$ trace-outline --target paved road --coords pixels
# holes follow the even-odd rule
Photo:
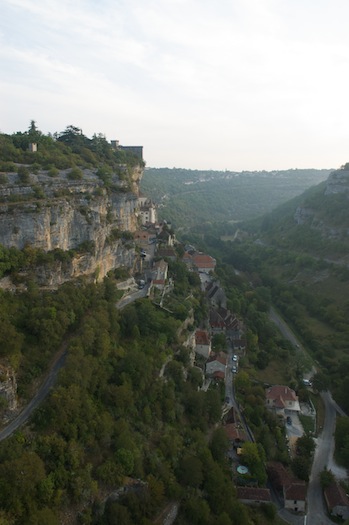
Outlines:
[[[32,414],[47,396],[54,385],[56,381],[58,373],[63,366],[67,355],[67,343],[66,343],[56,357],[45,380],[39,388],[36,394],[28,404],[23,409],[14,420],[13,420],[5,427],[0,432],[0,441],[4,440],[10,436],[19,428],[26,423]],[[135,300],[146,296],[148,291],[148,286],[125,297],[116,305],[118,309],[122,309],[130,303]]]
[[[142,289],[138,290],[123,297],[116,305],[116,309],[121,309],[125,307],[129,304],[138,299],[146,297],[149,289],[149,285],[147,285]]]
[[[322,392],[321,396],[325,406],[325,417],[324,426],[321,434],[317,440],[317,444],[308,487],[307,502],[308,506],[307,517],[307,525],[333,525],[333,523],[326,515],[326,509],[319,478],[321,471],[324,471],[325,466],[329,469],[333,468],[334,463],[333,459],[334,447],[334,440],[333,435],[335,430],[337,411],[337,405],[332,398],[330,392]]]
[[[8,424],[5,428],[0,431],[0,441],[1,441],[7,438],[12,434],[27,421],[34,411],[42,402],[48,394],[55,383],[59,370],[63,367],[67,353],[66,350],[66,344],[57,356],[52,366],[48,375],[36,394],[32,399],[12,422]]]
[[[329,469],[335,465],[333,457],[334,449],[334,433],[335,429],[337,412],[345,416],[343,411],[332,398],[330,391],[321,394],[325,407],[325,415],[324,426],[321,434],[317,439],[317,443],[308,487],[307,502],[307,512],[306,521],[307,525],[333,525],[333,522],[327,517],[325,504],[321,487],[319,476],[325,466]],[[280,330],[283,335],[294,345],[299,348],[299,344],[294,334],[289,328],[283,319],[277,313],[274,309],[271,308],[270,317]],[[292,523],[291,519],[288,523]]]
[[[300,347],[299,343],[295,335],[285,322],[275,310],[275,309],[271,308],[270,311],[269,316],[272,321],[276,324],[283,336],[291,342],[296,348]]]

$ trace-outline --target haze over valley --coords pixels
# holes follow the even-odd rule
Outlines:
[[[69,125],[62,131],[45,135],[33,120],[26,131],[0,135],[0,453],[0,522],[6,525],[62,525],[165,524],[278,525],[306,519],[308,524],[329,523],[329,514],[346,516],[349,417],[348,391],[349,289],[349,163],[335,170],[293,170],[266,172],[223,172],[145,167],[142,146],[125,146],[97,132],[88,138],[79,127]],[[341,506],[331,504],[334,492],[341,498]]]

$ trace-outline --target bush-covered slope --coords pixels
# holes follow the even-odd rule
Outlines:
[[[328,176],[330,170],[294,170],[267,172],[223,172],[160,168],[161,169],[147,168],[141,183],[141,189],[155,201],[160,204],[159,215],[173,222],[176,227],[188,227],[207,222],[232,221],[246,220],[263,214],[271,210],[281,203],[289,200],[311,186],[317,184]]]
[[[34,165],[34,169],[66,169],[78,166],[84,168],[100,167],[106,171],[117,170],[121,164],[134,166],[140,163],[140,159],[130,152],[122,149],[114,149],[107,141],[104,135],[96,134],[90,139],[83,134],[81,129],[74,126],[68,126],[63,132],[44,135],[36,126],[34,120],[27,132],[16,132],[11,135],[0,133],[0,172],[9,172],[14,171],[14,163]],[[29,151],[29,144],[37,144],[37,151]]]
[[[211,235],[204,236],[205,249],[209,250],[226,265],[247,274],[253,286],[265,286],[269,291],[272,303],[280,310],[312,356],[319,372],[318,386],[329,387],[345,411],[349,412],[348,394],[349,386],[349,327],[348,323],[349,309],[349,186],[342,185],[341,193],[331,191],[331,178],[326,183],[322,183],[265,216],[262,220],[247,224],[241,228],[233,241],[222,241]]]

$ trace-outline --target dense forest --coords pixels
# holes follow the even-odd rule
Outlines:
[[[266,462],[279,461],[301,480],[308,481],[315,444],[312,437],[322,425],[319,391],[329,388],[343,408],[348,411],[349,366],[348,355],[348,270],[346,265],[348,216],[345,195],[324,195],[325,182],[299,196],[301,185],[311,186],[310,180],[324,177],[324,173],[298,171],[272,173],[218,174],[210,172],[183,173],[179,170],[166,170],[179,201],[164,198],[162,212],[179,225],[177,259],[167,259],[172,287],[161,307],[156,297],[140,299],[121,310],[115,306],[121,295],[116,283],[130,274],[125,268],[118,268],[97,284],[81,278],[51,290],[40,289],[35,280],[36,267],[70,259],[72,253],[57,250],[49,253],[27,246],[22,250],[0,246],[0,277],[11,275],[13,283],[21,284],[21,292],[0,291],[0,337],[1,367],[13,369],[18,384],[19,410],[32,399],[59,352],[67,356],[54,389],[26,425],[0,444],[0,525],[52,525],[78,523],[82,525],[158,524],[169,506],[178,504],[177,525],[261,525],[282,523],[273,505],[265,504],[257,508],[243,505],[237,497],[236,479],[222,416],[225,399],[225,385],[215,380],[207,391],[202,389],[204,362],[193,361],[186,343],[196,327],[207,327],[209,306],[198,276],[180,260],[188,242],[217,259],[214,278],[224,289],[229,310],[244,321],[247,352],[241,356],[234,386],[246,422],[255,441],[242,444],[244,463],[249,467],[249,481],[259,487],[267,486]],[[44,136],[32,121],[28,132],[0,136],[1,182],[5,186],[13,174],[26,185],[31,174],[44,169],[50,178],[67,169],[67,176],[78,181],[93,169],[108,190],[115,174],[127,180],[128,169],[140,161],[129,152],[113,149],[100,134],[87,139],[79,128],[70,126],[60,134]],[[305,435],[297,442],[296,457],[290,458],[283,422],[265,408],[265,386],[277,383],[294,387],[301,401],[311,400],[318,411],[317,426],[304,418]],[[282,337],[268,316],[272,306],[278,309],[295,332],[307,353],[301,353]],[[339,418],[336,433],[336,453],[339,463],[349,467],[348,418]],[[304,385],[302,379],[314,364],[317,368],[311,393]],[[301,209],[312,210],[311,220],[298,225],[294,212]],[[226,339],[217,335],[212,338],[213,351],[226,351]],[[288,199],[285,188],[293,175],[292,200],[276,209],[275,204]],[[0,396],[0,412],[4,421],[9,415],[6,399]],[[28,154],[28,144],[36,141],[40,146],[37,152]],[[169,196],[165,183],[155,190]],[[232,192],[241,205],[230,205]],[[203,185],[210,189],[208,193],[195,190]]]
[[[238,172],[219,172],[210,170],[204,171],[173,168],[146,168],[141,184],[141,190],[159,205],[159,216],[172,222],[176,229],[185,228],[205,223],[228,222],[247,220],[260,216],[272,210],[280,204],[286,202],[310,187],[317,184],[327,178],[330,170],[295,169],[282,171]]]
[[[188,350],[181,343],[188,332],[208,314],[197,276],[187,271],[183,263],[173,261],[169,269],[176,283],[171,304],[181,304],[177,314],[170,314],[144,298],[121,311],[114,307],[118,296],[113,275],[99,285],[78,282],[65,284],[55,292],[45,292],[31,284],[27,292],[20,295],[1,292],[2,331],[2,357],[16,367],[21,398],[32,398],[35,381],[45,372],[52,357],[63,346],[67,348],[66,364],[51,395],[36,412],[30,424],[0,444],[0,518],[2,524],[56,524],[64,522],[64,516],[73,510],[82,524],[151,523],[167,502],[181,501],[177,524],[260,524],[274,522],[273,507],[250,511],[238,501],[226,453],[228,446],[227,438],[219,425],[224,392],[218,384],[206,392],[198,389],[202,382],[202,373],[190,363]],[[243,397],[247,396],[246,413],[259,445],[246,444],[246,461],[262,486],[266,480],[263,462],[268,458],[288,460],[282,428],[264,406],[264,390],[242,374],[237,386]],[[257,295],[246,295],[247,282],[236,280],[228,298],[241,313],[254,316],[258,303],[265,311],[266,303]],[[269,326],[260,312],[260,327],[250,327],[250,338],[255,334],[267,343]],[[181,329],[183,319],[193,313],[193,324]],[[108,497],[118,489],[123,494],[118,500]]]

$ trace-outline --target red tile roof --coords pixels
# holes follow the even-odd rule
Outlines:
[[[208,332],[205,330],[196,330],[195,335],[195,340],[196,344],[201,345],[209,345],[210,343],[210,338]]]
[[[210,256],[205,254],[197,254],[192,257],[193,262],[196,267],[201,268],[214,269],[216,265],[216,260]]]
[[[217,361],[222,364],[226,366],[227,362],[227,354],[224,353],[224,352],[220,352],[216,354],[213,354],[208,360],[208,362]]]
[[[349,507],[349,500],[343,488],[335,481],[324,490],[325,497],[330,510],[337,506]]]
[[[238,499],[243,500],[247,500],[259,502],[271,502],[271,497],[269,489],[265,488],[249,487],[237,487],[237,495]]]
[[[267,470],[269,478],[273,485],[280,491],[284,486],[288,486],[292,483],[293,475],[291,475],[281,462],[268,462],[267,466]]]
[[[273,401],[275,407],[280,408],[284,408],[286,404],[285,401],[297,401],[298,399],[294,391],[287,386],[280,385],[276,385],[269,388],[266,392],[266,398]]]
[[[300,480],[296,482],[293,482],[289,485],[286,487],[284,487],[284,498],[288,500],[306,501],[307,489],[305,482]]]
[[[213,377],[216,379],[220,379],[224,380],[225,378],[225,373],[221,371],[216,371],[213,373]]]
[[[244,441],[248,440],[246,434],[243,429],[239,428],[238,428],[237,424],[233,423],[229,423],[231,424],[228,424],[223,427],[229,440],[233,441],[237,440]]]

